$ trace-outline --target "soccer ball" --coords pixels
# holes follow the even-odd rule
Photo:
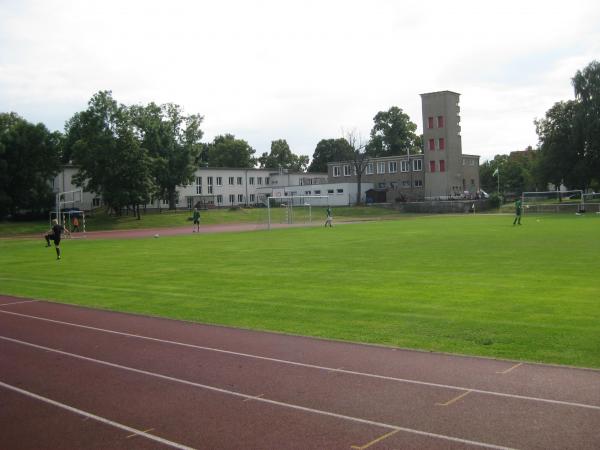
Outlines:
[[[155,238],[159,238],[159,234],[158,233],[154,235]]]

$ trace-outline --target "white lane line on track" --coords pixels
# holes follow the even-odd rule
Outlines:
[[[295,366],[331,372],[336,372],[356,376],[360,376],[403,383],[463,391],[469,391],[480,394],[553,404],[574,407],[586,408],[600,411],[600,406],[543,398],[485,390],[461,386],[449,385],[423,381],[393,377],[349,370],[340,368],[335,368],[255,355],[208,347],[134,334],[56,320],[9,311],[0,310],[0,314],[5,314],[17,316],[54,323],[101,332],[146,340],[189,348],[208,351],[278,363]]]
[[[37,300],[27,300],[25,301],[21,301],[9,303],[4,303],[0,304],[0,307],[2,307],[6,306],[22,304],[27,303],[37,302]]]
[[[283,402],[241,393],[173,377],[117,364],[55,349],[7,337],[0,336],[1,340],[42,350],[90,362],[136,373],[211,391],[273,405],[281,407],[339,419],[379,427],[386,429],[402,431],[413,434],[449,441],[481,447],[502,450],[515,450],[508,447],[476,441],[404,427],[345,415]],[[140,430],[139,434],[143,434]]]
[[[193,448],[147,433],[150,430],[142,431],[105,418],[56,401],[51,399],[0,381],[0,387],[7,389],[43,402],[79,415],[83,416],[87,419],[92,419],[105,424],[121,429],[130,433],[135,436],[139,435],[149,439],[174,448],[185,450],[194,450]]]

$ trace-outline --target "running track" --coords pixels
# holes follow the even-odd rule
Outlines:
[[[256,449],[456,449],[461,448],[600,449],[600,371],[448,355],[250,331],[103,311],[0,295],[0,449],[141,448]]]

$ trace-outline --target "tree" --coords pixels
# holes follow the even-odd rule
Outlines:
[[[119,215],[122,207],[131,206],[137,209],[139,218],[139,204],[148,202],[154,187],[151,170],[153,162],[147,150],[141,146],[133,128],[127,108],[113,100],[111,91],[100,91],[90,99],[87,110],[75,114],[67,123],[66,128],[68,149],[79,169],[73,181],[85,190],[100,194],[107,205]]]
[[[344,161],[352,160],[354,157],[354,150],[350,145],[346,139],[342,138],[336,139],[323,139],[316,146],[308,172],[327,172],[327,164],[331,162]]]
[[[256,160],[253,156],[255,151],[246,141],[239,139],[235,139],[235,136],[231,134],[220,135],[215,137],[212,143],[208,144],[207,155],[207,162],[210,167],[252,168],[256,165]]]
[[[589,170],[590,177],[590,181],[600,185],[600,66],[599,61],[593,61],[586,67],[582,71],[578,71],[572,81],[578,105],[576,113],[576,126],[580,134],[575,138],[581,147],[582,160],[581,165]]]
[[[0,118],[0,218],[16,214],[22,211],[37,212],[50,207],[53,203],[52,189],[49,182],[59,171],[60,156],[59,152],[61,137],[60,133],[51,133],[42,123],[32,124],[14,113],[1,113]]]
[[[362,185],[362,178],[369,160],[369,156],[366,150],[366,145],[363,141],[361,136],[354,130],[345,133],[345,139],[352,150],[351,166],[352,166],[357,178],[357,194],[356,205],[361,205]]]
[[[576,118],[578,105],[576,101],[557,102],[547,113],[544,118],[535,121],[536,129],[540,143],[540,159],[538,169],[539,176],[545,182],[560,186],[563,182],[573,187],[577,186],[582,187],[589,181],[589,175],[581,164],[584,160],[583,149],[578,143],[578,137],[579,133]]]
[[[305,172],[309,160],[308,156],[303,155],[297,156],[290,150],[289,146],[285,140],[278,140],[272,141],[270,153],[264,153],[258,159],[261,168],[280,168],[287,169],[293,172]]]
[[[399,108],[394,106],[387,111],[381,111],[377,113],[373,119],[374,125],[370,134],[371,139],[367,147],[367,153],[374,157],[413,154],[421,152],[421,138],[415,134],[417,127],[414,123],[410,121],[410,117]]]
[[[197,115],[184,115],[180,106],[170,103],[159,106],[152,102],[146,106],[133,106],[128,109],[133,124],[141,142],[141,146],[149,151],[150,155],[153,159],[152,171],[156,188],[154,194],[162,199],[169,199],[169,209],[176,209],[176,186],[188,184],[192,179],[204,145],[200,143],[203,133],[200,127],[204,117]]]

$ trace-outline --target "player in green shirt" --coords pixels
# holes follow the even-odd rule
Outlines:
[[[198,209],[196,208],[194,208],[193,217],[193,232],[199,231],[200,221],[200,213]]]
[[[517,224],[521,225],[522,206],[522,202],[520,198],[519,197],[515,202],[515,218],[513,222],[513,226]]]
[[[324,227],[325,226],[326,228],[328,224],[331,228],[332,226],[332,220],[333,220],[331,208],[329,206],[326,210],[326,215],[327,215],[325,223]]]

